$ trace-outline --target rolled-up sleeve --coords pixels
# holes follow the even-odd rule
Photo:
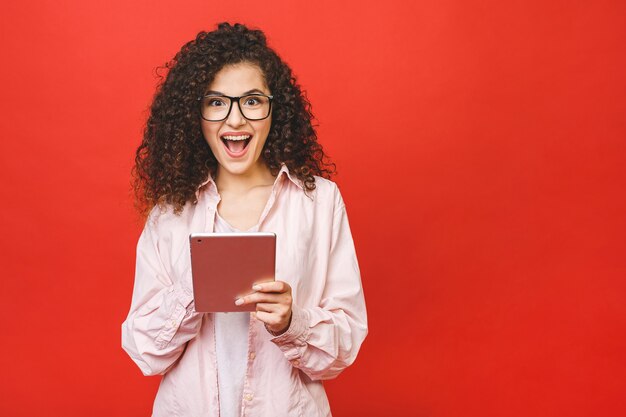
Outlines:
[[[185,344],[198,333],[202,320],[202,314],[194,311],[193,292],[187,283],[191,282],[190,269],[182,276],[170,276],[163,262],[158,243],[158,216],[153,210],[138,241],[137,248],[135,278],[131,307],[128,315],[122,326],[122,347],[139,367],[144,375],[164,374],[178,359],[184,350]]]
[[[360,347],[368,332],[366,309],[357,259],[344,202],[336,189],[330,249],[328,256],[327,274],[322,298],[319,306],[304,308],[294,304],[292,308],[292,319],[289,329],[281,335],[271,339],[279,347],[293,366],[301,370],[314,380],[330,379],[335,377],[355,360]]]

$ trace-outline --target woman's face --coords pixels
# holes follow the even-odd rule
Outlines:
[[[216,122],[201,119],[201,124],[203,135],[219,164],[219,170],[225,170],[234,175],[253,175],[266,167],[264,162],[260,156],[270,130],[271,122],[271,114],[263,120],[247,120],[242,114],[237,102],[233,102],[229,115],[225,120]],[[259,67],[249,63],[240,63],[226,66],[219,71],[205,93],[214,96],[221,95],[235,97],[245,96],[251,94],[271,94],[266,84],[265,79]],[[214,108],[227,107],[224,102],[219,99],[207,103]]]

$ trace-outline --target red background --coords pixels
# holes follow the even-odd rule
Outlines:
[[[149,416],[159,377],[145,378],[120,348],[120,326],[130,306],[136,241],[142,225],[133,211],[128,178],[155,85],[154,68],[171,58],[183,43],[222,20],[239,21],[265,29],[270,42],[291,65],[313,103],[321,140],[341,171],[336,178],[345,197],[361,265],[371,330],[355,365],[327,386],[335,416],[626,416],[626,175],[624,164],[626,153],[626,8],[623,1],[471,1],[451,0],[362,2],[352,1],[278,1],[58,1],[4,2],[0,25],[2,60],[1,87],[2,297],[0,320],[1,416]]]

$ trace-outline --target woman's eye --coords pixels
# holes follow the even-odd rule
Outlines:
[[[245,99],[244,104],[246,106],[254,106],[260,104],[260,100],[258,98],[254,97],[249,97]]]
[[[207,103],[208,106],[214,107],[225,106],[226,104],[224,100],[223,99],[215,98],[209,98],[206,103]]]

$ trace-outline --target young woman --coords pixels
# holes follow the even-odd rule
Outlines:
[[[167,66],[168,72],[154,99],[144,136],[136,155],[135,184],[139,203],[148,217],[137,247],[135,283],[130,312],[122,327],[122,346],[145,375],[164,374],[154,405],[153,416],[331,416],[330,409],[321,380],[333,378],[354,361],[367,332],[366,312],[357,261],[343,200],[335,184],[328,179],[333,171],[312,128],[310,106],[288,67],[268,45],[262,31],[224,23],[212,32],[202,32],[182,49]],[[236,305],[255,304],[256,313],[199,313],[194,310],[188,237],[191,232],[255,231],[274,232],[277,236],[275,281],[254,286],[249,295],[235,301]]]

